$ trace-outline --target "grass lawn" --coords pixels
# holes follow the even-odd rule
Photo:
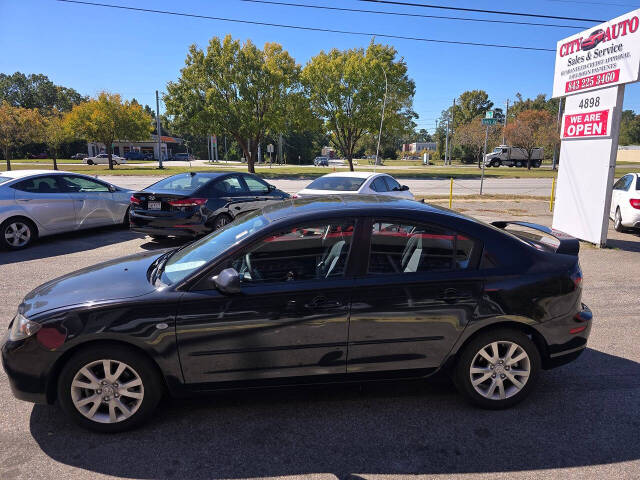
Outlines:
[[[89,166],[77,164],[73,160],[67,161],[59,160],[59,170],[69,171],[93,175],[118,175],[167,176],[194,170],[219,171],[247,171],[246,166],[220,164],[209,167],[177,167],[167,166],[163,170],[134,164],[134,161],[125,165],[115,166],[113,170],[109,170],[107,165],[99,165]],[[378,171],[390,174],[398,178],[409,179],[447,178],[470,179],[479,178],[481,173],[480,169],[466,166],[431,166],[411,168],[393,169],[391,162],[387,162],[384,169]],[[256,173],[266,178],[312,179],[331,172],[333,168],[289,165],[291,166],[256,166]],[[558,172],[546,167],[528,170],[521,168],[485,168],[485,178],[551,178],[556,176]],[[52,160],[29,161],[13,160],[12,166],[13,170],[35,169],[52,169]],[[640,170],[639,165],[629,164],[622,164],[616,168],[616,177]],[[358,165],[355,171],[372,171],[372,167],[368,165]],[[6,171],[6,162],[0,162],[0,171]],[[346,167],[334,169],[338,171],[349,171]]]

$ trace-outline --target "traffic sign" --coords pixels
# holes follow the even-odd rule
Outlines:
[[[494,117],[494,112],[491,110],[487,110],[485,114],[485,119],[493,119]]]
[[[482,124],[485,125],[493,125],[497,123],[497,119],[493,118],[483,118],[482,120]]]
[[[273,153],[274,151],[274,145],[272,144],[268,144],[267,147],[267,152],[269,153]]]

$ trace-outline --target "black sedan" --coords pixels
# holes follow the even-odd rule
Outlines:
[[[450,211],[412,201],[383,197],[341,197],[289,200],[246,215],[192,244],[162,252],[148,252],[107,262],[48,282],[27,295],[19,307],[2,346],[2,360],[15,396],[28,401],[59,404],[74,421],[93,430],[112,432],[128,429],[148,419],[163,394],[180,395],[222,389],[318,382],[360,381],[394,377],[424,377],[441,370],[450,374],[459,390],[476,405],[492,409],[509,407],[524,399],[531,391],[539,372],[574,360],[585,349],[593,320],[589,309],[581,303],[581,280],[577,240],[545,227],[526,223],[489,225]]]
[[[263,207],[269,203],[277,202],[290,197],[287,193],[280,191],[257,176],[246,173],[229,173],[189,172],[168,177],[131,196],[130,225],[132,230],[149,235],[153,238],[160,239],[170,236],[193,237],[206,234],[227,224],[238,216]]]

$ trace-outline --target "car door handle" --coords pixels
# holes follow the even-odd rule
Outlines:
[[[15,200],[18,202],[23,203],[29,202],[33,199],[25,198],[20,198]]]
[[[453,288],[446,288],[440,298],[440,299],[448,303],[453,303],[457,301],[462,299],[462,298],[457,290]]]
[[[325,310],[338,308],[342,306],[342,303],[339,301],[333,301],[329,300],[324,297],[316,297],[310,303],[305,304],[305,308],[313,310]]]

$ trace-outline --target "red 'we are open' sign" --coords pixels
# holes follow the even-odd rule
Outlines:
[[[609,110],[602,110],[586,113],[566,114],[564,118],[563,129],[563,138],[596,137],[605,136],[609,136]]]

